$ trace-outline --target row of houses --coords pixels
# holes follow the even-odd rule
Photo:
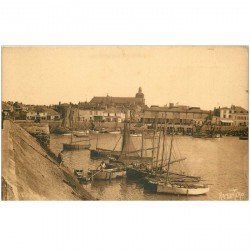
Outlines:
[[[116,108],[111,108],[107,109],[80,109],[78,110],[79,118],[78,120],[81,121],[85,121],[104,122],[123,122],[125,119],[125,112]]]
[[[61,119],[61,115],[56,111],[53,109],[45,107],[41,107],[37,106],[39,107],[33,107],[27,111],[26,115],[26,119],[29,120],[36,120],[38,117],[41,120],[59,120]]]
[[[59,112],[58,112],[53,109],[46,106],[22,105],[24,104],[20,103],[14,102],[16,103],[8,102],[2,102],[2,113],[3,113],[5,117],[12,117],[13,119],[26,120],[36,120],[34,119],[39,118],[42,120],[60,120],[61,116]]]
[[[199,107],[191,107],[183,105],[175,105],[172,103],[163,107],[155,106],[148,107],[144,105],[142,109],[138,109],[136,121],[148,124],[159,123],[163,123],[180,125],[201,125],[208,123],[225,126],[248,126],[248,111],[241,107],[233,105],[229,107],[216,108],[212,111],[203,110]],[[98,122],[122,122],[125,120],[126,112],[128,117],[135,117],[134,113],[135,109],[124,108],[124,106],[117,107],[101,106],[96,101],[94,105],[76,105],[75,109],[77,110],[77,120],[81,122],[87,122],[91,121]],[[16,103],[13,104],[2,102],[2,112],[7,116],[13,113],[22,114],[18,119],[34,120],[39,117],[42,120],[58,120],[63,119],[64,115],[60,107],[63,106],[66,110],[73,105],[59,105],[53,107],[43,106],[24,105]]]
[[[223,126],[248,126],[248,111],[242,107],[233,105],[230,107],[215,108],[214,111],[203,110],[199,107],[191,107],[180,105],[175,105],[170,102],[169,106],[160,107],[156,106],[152,106],[144,110],[144,123],[153,123],[157,121],[159,123],[163,123],[166,121],[167,124],[175,124],[192,125],[190,124],[202,125],[206,123]]]
[[[203,124],[206,119],[211,115],[211,111],[208,111],[200,109],[200,107],[191,107],[180,105],[176,105],[175,107],[172,103],[168,106],[161,107],[157,106],[151,106],[151,107],[144,110],[144,115],[142,119],[143,122],[149,124],[155,123],[155,122],[159,123],[176,124],[183,124],[187,125],[194,124]]]

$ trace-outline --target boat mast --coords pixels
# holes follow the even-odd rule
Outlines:
[[[154,123],[155,126],[153,135],[153,139],[152,144],[153,144],[152,149],[153,147],[152,154],[152,167],[154,163],[155,146],[155,137],[157,132],[158,118],[158,114],[156,111]]]
[[[128,117],[127,119],[128,113],[127,115],[128,110],[126,110],[125,113],[124,127],[122,139],[122,145],[120,157],[125,153],[126,154],[125,150],[127,149],[125,148],[128,142],[127,139],[128,141]]]
[[[161,167],[163,167],[164,156],[165,150],[165,145],[166,131],[166,113],[165,111],[165,115],[164,119],[165,119],[164,123],[163,138],[163,143],[162,156],[161,163]]]
[[[168,182],[169,176],[169,172],[171,160],[172,153],[173,141],[173,137],[174,133],[172,129],[171,141],[170,146],[170,150],[168,162],[167,169],[167,177],[166,178]]]
[[[99,133],[97,133],[96,146],[96,150],[98,147],[99,137]]]
[[[78,107],[78,119],[77,117],[78,121],[78,131],[80,128],[80,121],[79,108],[79,104]]]
[[[142,131],[142,135],[141,150],[141,159],[143,157],[144,143],[144,113],[143,111],[143,115],[142,128],[143,126]]]
[[[160,126],[159,136],[157,148],[157,154],[156,163],[156,167],[157,167],[159,156],[160,149],[161,135],[161,128]]]

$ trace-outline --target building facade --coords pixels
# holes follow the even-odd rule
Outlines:
[[[167,124],[186,125],[202,125],[208,118],[211,112],[209,111],[202,110],[198,107],[179,106],[168,105],[170,106],[161,107],[153,106],[149,108],[144,111],[144,123],[151,124],[156,122],[162,124],[166,122]]]
[[[105,97],[93,97],[89,103],[91,107],[106,108],[112,107],[121,108],[129,108],[137,106],[144,106],[145,104],[145,100],[143,92],[142,94],[142,89],[140,86],[139,89],[135,96],[136,97],[113,97],[108,95]]]
[[[125,118],[125,112],[116,108],[109,108],[107,109],[79,109],[79,121],[85,121],[104,122],[123,122]]]
[[[230,108],[226,107],[220,108],[220,121],[221,125],[228,126],[248,126],[248,111],[245,109],[239,106],[231,105],[231,107]]]
[[[42,120],[60,120],[60,114],[54,110],[49,108],[37,107],[33,107],[27,111],[26,118],[28,120],[36,120],[36,118],[40,118]]]

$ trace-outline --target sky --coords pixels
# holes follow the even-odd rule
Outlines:
[[[145,96],[146,104],[163,106],[171,102],[191,106],[198,106],[205,110],[220,106],[238,105],[248,109],[248,51],[248,47],[244,46],[91,46],[59,46],[25,47],[2,47],[2,100],[18,101],[27,104],[43,104],[47,105],[68,102],[90,101],[93,96],[122,96],[127,97],[134,96],[140,86]]]

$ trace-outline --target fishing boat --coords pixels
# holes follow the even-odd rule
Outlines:
[[[177,163],[180,163],[186,159],[185,157],[178,157],[174,154],[173,149],[174,132],[173,129],[170,138],[170,145],[167,146],[166,112],[165,114],[165,119],[164,128],[160,130],[158,141],[157,139],[156,155],[153,154],[153,161],[148,164],[131,164],[126,168],[127,172],[127,177],[132,177],[143,183],[145,188],[151,187],[150,188],[157,193],[165,193],[179,195],[196,195],[205,194],[210,191],[208,185],[202,183],[201,177],[191,176],[170,172],[170,166],[171,166]],[[156,131],[158,126],[156,122],[155,131]],[[169,148],[169,155],[166,149]],[[153,148],[155,148],[154,145],[153,143]]]
[[[70,143],[63,143],[63,150],[82,150],[89,149],[91,146],[90,142],[90,138],[88,137],[87,139],[83,139],[75,141],[73,138],[73,133],[71,133],[71,139]]]
[[[90,139],[89,135],[88,138],[79,140],[74,140],[74,133],[77,133],[75,132],[71,132],[71,141],[68,143],[63,143],[63,150],[84,150],[89,149],[91,145],[90,143]],[[73,127],[73,114],[70,113],[69,115],[71,124],[71,127]],[[78,110],[78,122],[79,120],[79,108]],[[78,123],[78,129],[79,127],[79,121]]]
[[[122,163],[116,164],[118,163],[108,163],[102,162],[98,168],[97,169],[93,169],[88,171],[88,177],[92,180],[109,180],[113,179],[122,178],[126,176],[126,171],[123,164]]]
[[[98,147],[99,140],[99,136],[97,135],[96,145],[96,149],[94,149],[90,150],[90,157],[93,159],[106,159],[110,157],[124,161],[126,158],[126,161],[135,161],[139,159],[144,162],[151,161],[152,158],[146,155],[142,157],[141,156],[142,149],[136,149],[131,138],[130,129],[130,120],[129,122],[126,115],[126,117],[124,123],[124,127],[122,135],[119,137],[113,148],[114,149],[106,149]],[[121,146],[121,150],[116,149],[121,139],[122,141]],[[143,149],[144,151],[151,150],[153,149],[151,148],[147,149]]]
[[[194,183],[188,184],[187,183],[181,184],[176,184],[173,182],[157,181],[159,182],[150,181],[152,184],[156,186],[156,192],[159,193],[164,193],[178,195],[201,195],[205,194],[209,192],[209,188],[207,185],[203,184],[198,184]]]
[[[164,174],[159,177],[148,179],[148,185],[149,185],[153,186],[156,192],[159,193],[164,193],[178,195],[200,195],[205,194],[209,192],[209,188],[207,184],[202,183],[201,179],[200,177],[190,176],[183,176],[171,177],[170,172],[170,165],[172,160],[173,148],[173,142],[174,134],[172,134],[171,137],[170,147],[168,159],[166,166],[161,166],[164,170]]]
[[[85,144],[69,143],[63,143],[63,150],[83,150],[88,149],[92,146],[89,144]]]
[[[126,118],[124,122],[124,127],[123,134],[116,143],[112,151],[103,149],[99,151],[91,151],[91,154],[97,153],[101,155],[105,155],[109,162],[103,162],[98,168],[94,170],[90,170],[89,173],[90,177],[94,180],[108,180],[122,177],[126,176],[126,168],[127,162],[136,161],[139,159],[142,161],[152,160],[150,157],[143,157],[141,160],[141,155],[142,149],[136,150],[132,140],[130,136],[130,123]],[[117,151],[115,150],[120,139],[122,139],[121,151]]]
[[[240,136],[239,139],[242,140],[248,140],[248,136]]]

